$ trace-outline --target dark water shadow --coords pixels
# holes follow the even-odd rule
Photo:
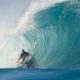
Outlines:
[[[32,57],[30,61],[26,63],[25,63],[27,68],[35,68],[37,63],[36,62],[35,57]]]

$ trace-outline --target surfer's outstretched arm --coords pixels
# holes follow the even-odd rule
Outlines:
[[[20,57],[17,62],[18,63],[21,58],[22,57]]]

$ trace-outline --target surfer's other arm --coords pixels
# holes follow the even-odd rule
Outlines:
[[[32,54],[27,55],[30,56],[32,56]]]

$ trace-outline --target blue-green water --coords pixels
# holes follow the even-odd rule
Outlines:
[[[33,48],[32,50],[34,54],[35,62],[37,65],[34,67],[41,68],[66,68],[79,66],[80,62],[80,3],[79,5],[80,1],[78,0],[73,0],[75,1],[71,1],[59,3],[54,6],[49,7],[46,9],[40,11],[34,14],[33,19],[35,23],[36,27],[37,28],[33,30],[29,30],[31,31],[25,33],[23,36],[25,39],[29,41],[29,43],[31,46],[35,44],[33,43],[36,43],[34,50]]]
[[[50,69],[0,69],[0,79],[3,80],[80,80],[80,70],[78,69],[56,69],[58,70]]]

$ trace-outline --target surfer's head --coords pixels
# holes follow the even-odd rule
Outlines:
[[[22,53],[24,53],[24,51],[26,50],[22,49]]]

